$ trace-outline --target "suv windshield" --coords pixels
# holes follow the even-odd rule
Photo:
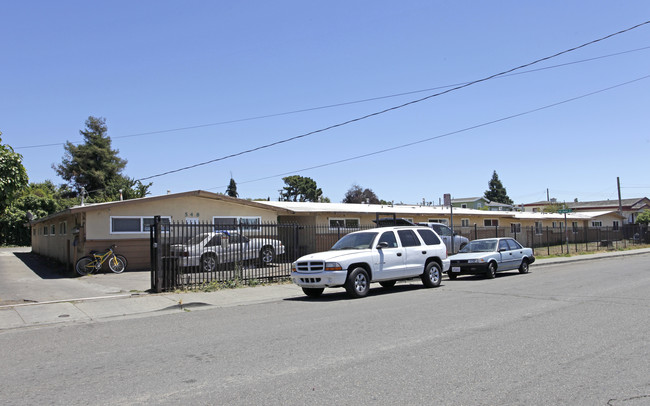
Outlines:
[[[362,249],[367,249],[371,248],[377,234],[376,232],[364,232],[362,233],[357,233],[349,234],[340,239],[331,249],[332,250]]]
[[[459,252],[463,253],[480,252],[491,252],[496,251],[497,244],[497,240],[476,240],[472,241],[463,248]]]

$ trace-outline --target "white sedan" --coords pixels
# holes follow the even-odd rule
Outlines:
[[[268,265],[279,255],[284,254],[285,248],[281,241],[268,238],[252,238],[233,232],[221,231],[203,233],[196,235],[183,244],[173,244],[170,248],[171,257],[178,258],[180,267],[195,267],[200,265],[201,270],[208,272],[215,271],[219,264],[256,260],[262,265]]]

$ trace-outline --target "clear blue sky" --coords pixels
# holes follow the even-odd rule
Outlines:
[[[1,140],[23,155],[30,181],[63,183],[50,166],[62,162],[64,141],[78,142],[87,116],[105,117],[113,145],[128,162],[124,175],[138,179],[217,159],[318,130],[440,92],[445,88],[387,98],[383,97],[473,81],[540,59],[650,20],[650,1],[501,1],[497,2],[401,1],[28,1],[2,1],[0,100]],[[522,70],[545,69],[494,79],[347,125],[191,169],[150,179],[152,195],[201,189],[224,193],[232,173],[242,198],[277,198],[285,176],[296,174],[313,178],[332,202],[340,202],[353,183],[372,190],[382,199],[405,203],[438,202],[446,192],[456,198],[482,196],[495,169],[516,204],[544,200],[548,192],[560,201],[617,199],[616,178],[620,176],[623,198],[650,196],[649,162],[650,152],[650,78],[574,100],[569,100],[650,75],[650,29],[648,25]],[[491,124],[487,123],[565,101],[569,102]],[[380,99],[290,114],[280,114],[376,98]],[[417,142],[409,146],[356,159],[348,159]]]

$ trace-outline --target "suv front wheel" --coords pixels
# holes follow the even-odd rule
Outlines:
[[[370,279],[366,270],[361,267],[357,267],[349,274],[347,280],[345,284],[345,288],[348,294],[352,298],[359,298],[363,297],[367,295],[369,290]]]

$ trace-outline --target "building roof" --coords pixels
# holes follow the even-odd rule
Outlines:
[[[569,208],[580,210],[612,208],[618,209],[619,205],[619,200],[602,200],[600,201],[570,202],[546,201],[542,201],[524,204],[524,206],[542,206],[554,204],[561,205],[565,204]],[[646,197],[639,198],[621,199],[621,205],[624,209],[631,210],[640,210],[644,208],[650,208],[650,200]]]
[[[196,197],[215,200],[229,203],[254,207],[265,210],[271,210],[281,213],[291,213],[281,208],[276,208],[272,209],[260,202],[230,197],[226,195],[200,190],[192,191],[154,196],[118,201],[96,203],[74,206],[64,210],[45,217],[33,220],[31,223],[36,223],[48,220],[61,215],[100,210],[117,206],[131,205],[163,200],[187,197]]]

